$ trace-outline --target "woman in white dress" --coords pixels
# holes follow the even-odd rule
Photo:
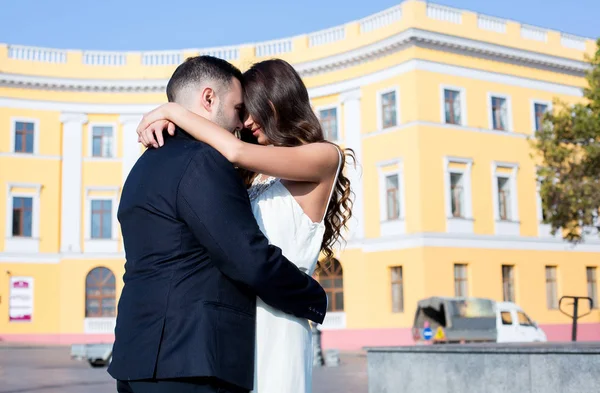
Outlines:
[[[351,150],[342,151],[337,145],[325,141],[322,128],[311,107],[307,90],[301,79],[291,65],[281,60],[268,60],[256,64],[244,73],[244,89],[246,140],[250,137],[252,144],[242,141],[226,130],[174,103],[168,103],[147,114],[138,127],[141,142],[146,146],[162,147],[164,128],[172,134],[175,124],[197,139],[212,146],[242,171],[248,187],[253,212],[262,231],[272,244],[278,246],[287,258],[309,274],[314,273],[320,254],[324,256],[324,266],[333,257],[333,245],[341,239],[341,233],[351,215],[350,183],[343,173],[347,156],[354,158]],[[312,389],[312,336],[308,321],[284,313],[269,306],[257,298],[256,363],[254,391],[258,393],[310,393]]]

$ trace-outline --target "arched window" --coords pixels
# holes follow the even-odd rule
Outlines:
[[[329,263],[324,266],[318,275],[318,281],[324,289],[328,298],[328,312],[340,312],[344,310],[343,279],[343,270],[341,265],[337,259],[332,259]]]
[[[89,318],[98,317],[116,317],[116,292],[115,277],[110,269],[103,267],[97,267],[90,271],[86,278],[86,295],[85,316]]]

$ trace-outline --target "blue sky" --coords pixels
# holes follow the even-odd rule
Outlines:
[[[302,34],[345,23],[399,4],[398,0],[221,0],[214,1],[184,0],[0,0],[0,42],[15,44],[63,48],[107,50],[154,50],[210,47],[260,41]],[[598,17],[600,13],[600,0],[436,0],[435,3],[461,8],[593,38],[600,36]]]

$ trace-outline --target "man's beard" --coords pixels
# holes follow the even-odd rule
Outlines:
[[[226,117],[223,110],[223,106],[222,105],[218,107],[216,112],[214,118],[213,122],[232,133],[235,131],[236,127],[230,124],[226,121]]]

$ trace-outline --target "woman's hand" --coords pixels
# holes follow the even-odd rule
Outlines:
[[[138,142],[143,144],[145,148],[150,146],[155,148],[162,147],[164,143],[163,133],[166,128],[168,133],[172,136],[175,134],[175,124],[167,120],[159,120],[152,123],[147,127],[143,130],[138,132]]]
[[[171,114],[177,104],[173,103],[168,103],[160,106],[145,115],[138,126],[136,131],[138,135],[138,142],[142,143],[145,147],[151,146],[155,148],[162,147],[164,143],[163,133],[166,128],[168,132],[172,137],[175,132],[175,125],[171,120]]]

